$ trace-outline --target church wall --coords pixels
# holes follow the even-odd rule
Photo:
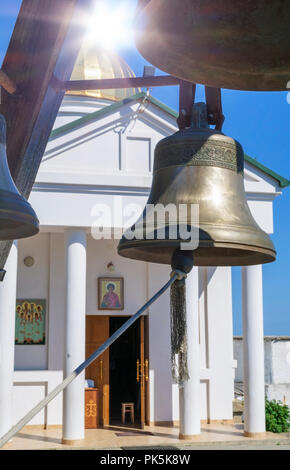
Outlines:
[[[18,241],[18,265],[17,288],[17,298],[32,299],[46,299],[46,345],[15,345],[15,365],[13,395],[13,422],[15,423],[62,381],[63,375],[62,367],[63,355],[63,339],[61,335],[63,328],[63,318],[64,312],[63,308],[57,309],[63,298],[63,293],[59,294],[52,285],[52,280],[60,290],[64,281],[62,272],[51,268],[51,258],[58,258],[61,266],[61,259],[63,251],[63,234],[57,234],[41,233],[31,238]],[[62,416],[62,398],[60,395],[30,421],[29,425],[42,425],[61,424]],[[33,256],[35,265],[26,268],[23,261],[26,256]],[[58,250],[52,243],[54,236],[59,238]],[[55,360],[50,360],[53,353]]]
[[[170,341],[170,298],[168,290],[153,304],[149,307],[149,347],[150,389],[150,421],[154,422],[173,421],[178,419],[176,400],[178,404],[178,395],[174,389],[178,387],[172,385],[170,352],[171,348]],[[171,267],[150,263],[148,265],[148,296],[151,297],[164,284],[168,281]],[[173,401],[173,394],[175,399]]]
[[[231,267],[209,267],[199,269],[200,305],[199,303],[201,324],[200,335],[201,349],[206,349],[201,356],[202,361],[201,366],[201,376],[207,391],[207,401],[208,405],[207,416],[208,420],[215,420],[232,419],[232,410],[234,367],[232,336],[233,335],[232,314],[232,302]]]
[[[273,223],[273,208],[272,201],[254,200],[248,200],[248,204],[251,212],[255,220],[258,224],[266,233],[271,234],[274,232]]]
[[[230,268],[199,268],[199,277],[200,357],[201,376],[200,395],[202,420],[215,420],[232,419],[232,408],[234,369],[232,338],[232,309],[231,286],[231,273]],[[150,421],[156,422],[171,421],[179,421],[179,401],[178,386],[172,383],[171,374],[170,351],[170,299],[168,291],[149,308],[149,315],[150,335],[149,340],[150,362]],[[160,285],[168,280],[170,268],[149,263],[149,297],[157,290],[157,278]]]
[[[15,371],[14,374],[13,401],[13,424],[15,424],[36,405],[63,380],[63,375],[62,371],[33,370],[31,371]],[[62,395],[60,394],[44,409],[35,416],[28,424],[31,425],[43,426],[52,425],[60,425],[62,422]]]
[[[290,337],[282,337],[266,336],[264,339],[264,368],[265,390],[266,396],[270,399],[274,399],[286,402],[290,407]],[[243,344],[242,337],[234,337],[234,350],[235,358],[237,361],[237,367],[235,377],[235,382],[239,384],[243,384]]]
[[[54,124],[53,129],[55,129],[63,125],[67,124],[85,116],[88,114],[95,112],[112,103],[107,100],[96,99],[89,97],[80,96],[72,95],[65,95],[64,97],[59,111]]]
[[[86,126],[73,129],[49,141],[44,157],[37,176],[36,182],[46,181],[47,174],[51,172],[58,173],[57,179],[62,176],[66,181],[71,173],[78,172],[78,184],[86,181],[86,176],[93,172],[96,176],[102,174],[111,176],[118,175],[151,175],[155,145],[160,139],[169,134],[165,126],[168,119],[161,121],[159,128],[139,118],[138,112],[139,104],[134,103],[130,105],[125,105],[121,110],[103,118],[86,124]],[[146,184],[150,186],[150,181]]]
[[[83,173],[87,172],[91,168],[96,168],[100,174],[103,171],[107,172],[118,169],[119,164],[118,159],[118,134],[112,131],[113,127],[111,123],[100,128],[94,123],[84,130],[83,128],[78,129],[72,133],[67,143],[65,137],[61,138],[53,154],[53,159],[46,150],[41,168],[41,170],[49,166],[53,167],[54,169],[59,168],[61,172],[66,167],[77,169]],[[79,144],[82,144],[83,150],[80,159],[80,153]],[[61,145],[61,139],[65,142]]]
[[[64,233],[52,233],[50,235],[50,264],[49,269],[50,273],[49,308],[49,335],[48,342],[49,346],[48,355],[48,369],[62,371],[64,363],[65,322],[65,298],[66,286],[65,263],[64,240]]]
[[[41,233],[31,238],[18,241],[18,268],[17,291],[17,299],[46,299],[47,313],[49,309],[48,295],[49,289],[49,234],[45,233]],[[48,350],[46,337],[46,345],[15,345],[15,370],[25,370],[26,368],[38,370],[47,368],[47,356]],[[30,267],[24,266],[24,258],[31,255],[34,259],[34,265]],[[46,315],[46,324],[48,328],[48,315]]]
[[[94,240],[89,234],[87,237],[87,303],[86,307],[87,315],[132,315],[147,301],[147,282],[146,263],[139,262],[121,257],[117,252],[118,240]],[[124,310],[106,311],[108,310],[98,310],[97,285],[97,278],[104,277],[124,277]],[[115,270],[111,273],[106,266],[111,262],[114,264]]]

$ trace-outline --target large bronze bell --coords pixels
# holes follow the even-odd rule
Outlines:
[[[156,145],[152,187],[147,204],[157,207],[157,203],[166,206],[173,204],[177,206],[177,219],[165,218],[164,227],[165,239],[158,238],[159,222],[154,218],[146,219],[146,207],[141,217],[129,231],[125,232],[118,246],[118,253],[125,257],[157,263],[170,264],[174,252],[181,244],[180,235],[173,239],[169,236],[171,226],[176,225],[178,235],[182,226],[190,229],[192,221],[188,216],[192,204],[199,205],[199,221],[197,230],[198,246],[193,252],[195,266],[215,266],[254,265],[274,261],[276,253],[272,242],[267,234],[258,226],[250,212],[246,199],[243,177],[244,155],[241,145],[233,139],[226,136],[221,132],[209,128],[206,119],[206,105],[198,102],[194,107],[192,126],[163,139]],[[187,211],[179,212],[179,204],[186,205]]]
[[[136,18],[136,45],[142,55],[153,65],[175,76],[191,82],[204,84],[213,87],[246,90],[285,90],[290,76],[290,36],[289,32],[290,16],[290,0],[139,0]]]
[[[6,149],[6,125],[4,117],[0,113],[0,240],[18,239],[31,236],[39,232],[39,223],[36,215],[30,204],[26,200],[19,192],[12,179],[7,162]]]

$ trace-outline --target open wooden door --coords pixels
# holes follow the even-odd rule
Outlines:
[[[104,426],[109,425],[109,350],[107,350],[86,369],[86,373],[85,375],[86,379],[91,379],[95,381],[95,386],[99,391],[99,402],[98,404],[99,408],[100,424]],[[86,359],[109,338],[109,316],[90,315],[86,315]]]
[[[148,328],[146,328],[147,324],[147,317],[142,316],[140,319],[140,355],[139,364],[137,360],[137,378],[140,382],[140,399],[141,411],[140,413],[141,429],[143,429],[145,424],[149,424],[149,368],[148,349],[147,332]]]
[[[145,341],[144,345],[145,365],[146,376],[145,377],[145,424],[149,426],[150,424],[150,405],[149,396],[150,398],[149,389],[150,380],[149,373],[149,316],[144,316],[144,337]]]

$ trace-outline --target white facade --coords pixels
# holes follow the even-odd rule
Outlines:
[[[83,230],[86,235],[87,266],[86,271],[86,315],[105,315],[97,306],[97,277],[113,275],[106,268],[110,261],[116,266],[113,276],[124,277],[125,308],[113,315],[131,315],[169,279],[170,267],[129,260],[119,256],[116,249],[118,240],[92,238],[91,227],[102,225],[108,228],[120,229],[123,225],[120,215],[123,209],[127,210],[125,221],[129,227],[136,220],[146,203],[151,185],[154,148],[159,140],[177,130],[174,114],[153,100],[144,102],[144,96],[109,106],[108,102],[88,98],[65,96],[31,195],[29,200],[39,217],[41,228],[40,235],[18,242],[18,267],[17,298],[30,298],[47,299],[46,345],[15,346],[14,401],[14,422],[20,418],[62,379],[64,371],[66,325],[65,321],[66,289],[67,284],[64,242],[66,229]],[[233,349],[231,268],[226,267],[199,268],[200,413],[202,421],[231,420],[235,365]],[[149,392],[150,422],[175,422],[179,420],[178,386],[172,384],[170,365],[170,321],[169,294],[165,293],[149,310]],[[278,180],[246,161],[245,186],[250,208],[259,225],[268,233],[273,233],[273,199],[281,192]],[[58,397],[33,419],[29,424],[53,425],[62,423],[62,397]],[[113,216],[104,220],[99,217],[106,206],[111,207]],[[35,259],[34,266],[26,267],[22,262],[27,255]],[[93,118],[88,117],[90,113],[95,113]]]
[[[264,373],[265,393],[268,399],[280,400],[290,406],[290,337],[284,337],[266,336],[264,339],[264,349],[265,353],[264,358]],[[235,374],[235,381],[237,388],[243,388],[243,342],[241,337],[234,337],[234,356],[237,361],[237,366]]]

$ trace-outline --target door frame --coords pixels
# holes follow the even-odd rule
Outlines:
[[[140,385],[141,389],[141,427],[144,427],[144,424],[149,425],[150,421],[150,404],[149,399],[150,395],[149,356],[149,315],[142,315],[140,319],[140,377],[141,381]],[[102,377],[107,377],[106,382],[101,385],[101,389],[99,391],[99,404],[101,407],[99,415],[101,419],[101,426],[108,426],[110,423],[110,384],[109,380],[110,374],[110,361],[109,357],[110,351],[109,347],[93,364],[98,364],[99,361],[103,361],[102,366],[103,368],[103,362],[109,363],[107,374],[101,373]],[[106,331],[108,340],[109,337],[109,325],[110,317],[130,317],[130,315],[122,314],[117,315],[113,313],[105,315],[86,315],[86,317],[103,319],[107,325]],[[109,356],[106,361],[102,360],[105,353]],[[86,327],[86,349],[87,347],[87,329]],[[86,371],[86,379],[91,377],[87,377],[87,369]]]
[[[106,371],[106,364],[109,368],[109,350],[106,350],[103,354],[94,361],[85,371],[85,375],[86,379],[90,378],[94,379],[95,387],[99,389],[98,397],[99,395],[98,405],[99,409],[100,425],[105,426],[109,425],[109,369]],[[86,339],[86,359],[95,350],[102,345],[109,336],[109,318],[105,315],[86,315],[86,331],[85,335]],[[103,320],[102,330],[99,331],[103,334],[101,338],[89,338],[92,340],[88,342],[88,329],[87,327],[89,322],[93,322],[95,320],[99,320],[100,324]],[[90,332],[94,327],[90,324]]]

